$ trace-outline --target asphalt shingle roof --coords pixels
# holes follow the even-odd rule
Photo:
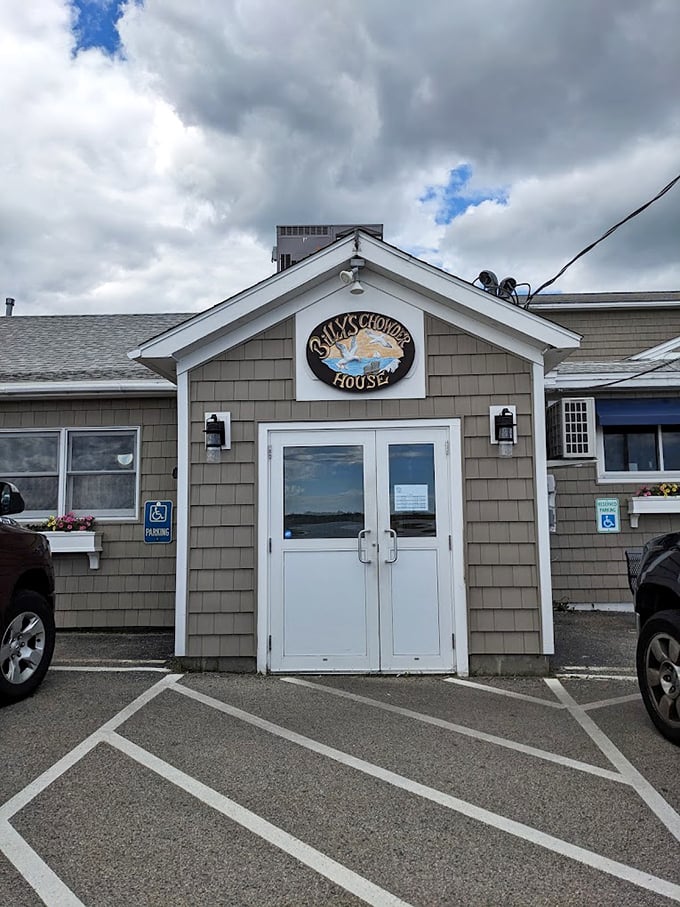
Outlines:
[[[170,314],[146,314],[0,317],[0,382],[69,381],[102,379],[125,380],[157,380],[158,376],[144,366],[129,359],[126,354],[141,343],[192,317],[194,313],[174,313]]]
[[[591,304],[595,303],[604,306],[608,304],[623,303],[639,303],[646,304],[652,307],[656,304],[667,302],[680,302],[680,291],[635,291],[628,292],[566,293],[541,293],[532,300],[528,309],[534,310],[543,305],[553,306],[558,305]]]

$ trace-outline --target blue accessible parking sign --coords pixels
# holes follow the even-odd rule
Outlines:
[[[615,498],[607,499],[596,499],[597,531],[601,533],[616,533],[621,531],[619,512],[619,500]]]
[[[144,507],[144,543],[170,543],[172,539],[172,501],[146,501]]]

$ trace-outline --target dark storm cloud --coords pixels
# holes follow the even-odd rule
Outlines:
[[[7,293],[43,310],[140,310],[203,307],[267,276],[276,223],[383,221],[387,239],[471,280],[484,266],[539,283],[551,276],[573,255],[680,172],[680,57],[675,46],[680,30],[680,5],[674,0],[573,0],[563,3],[532,0],[427,1],[416,8],[405,0],[314,2],[310,0],[149,0],[125,5],[119,21],[120,55],[112,57],[95,47],[79,51],[68,0],[38,0],[12,7],[5,18],[5,51],[0,62],[0,94],[6,134],[14,138],[0,148],[4,187],[0,202],[0,279]],[[573,267],[559,289],[667,288],[680,286],[677,249],[680,189],[676,190]]]

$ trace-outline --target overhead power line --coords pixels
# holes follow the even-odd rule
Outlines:
[[[528,308],[532,300],[543,290],[552,284],[562,276],[570,266],[617,230],[621,226],[637,216],[668,192],[680,179],[680,174],[679,174],[664,187],[652,198],[634,211],[630,213],[623,219],[611,227],[601,236],[582,250],[568,262],[564,266],[554,277],[544,283],[534,292],[529,294],[523,308]]]

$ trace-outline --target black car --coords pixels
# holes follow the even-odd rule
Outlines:
[[[673,743],[680,745],[680,533],[670,533],[653,539],[646,544],[638,560],[629,557],[629,577],[634,594],[639,630],[636,661],[639,686],[646,709],[658,730]]]
[[[24,502],[17,488],[10,483],[0,481],[0,701],[11,702],[32,694],[42,681],[50,664],[55,644],[54,597],[54,573],[48,540],[39,533],[21,527],[8,516],[23,511]]]

